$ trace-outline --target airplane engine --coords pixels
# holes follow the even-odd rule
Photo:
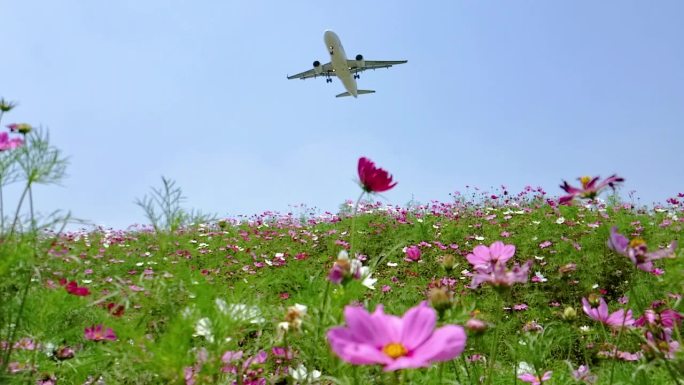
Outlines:
[[[364,67],[365,65],[365,61],[362,55],[361,54],[357,54],[355,58],[356,62],[356,66],[359,67]]]
[[[314,61],[313,64],[314,71],[317,75],[318,74],[322,73],[322,67],[320,62],[318,61]]]

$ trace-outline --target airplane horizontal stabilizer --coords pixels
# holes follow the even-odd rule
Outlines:
[[[362,94],[366,94],[375,93],[375,91],[373,90],[359,90],[358,89],[357,94],[361,95]],[[343,97],[350,96],[352,95],[348,92],[346,92],[336,95],[336,97]]]

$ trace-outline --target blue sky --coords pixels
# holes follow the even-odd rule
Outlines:
[[[189,198],[185,206],[222,215],[252,214],[267,210],[288,211],[288,204],[304,204],[333,211],[360,192],[354,183],[357,157],[366,155],[391,172],[400,184],[384,196],[391,203],[450,199],[448,194],[469,185],[484,188],[506,184],[513,192],[530,183],[558,196],[560,181],[584,175],[619,174],[627,179],[622,192],[634,190],[644,204],[662,200],[684,190],[684,51],[682,47],[684,2],[584,1],[563,2],[505,1],[411,2],[368,1],[326,2],[151,1],[0,0],[0,33],[3,51],[0,63],[0,96],[21,103],[3,122],[24,121],[49,128],[53,142],[70,157],[69,176],[62,187],[38,187],[34,195],[41,210],[65,209],[92,222],[122,228],[145,219],[134,201],[159,184],[161,174],[176,180]],[[338,100],[333,96],[344,91],[340,82],[286,80],[286,75],[308,70],[314,60],[329,61],[323,42],[323,30],[335,29],[350,56],[361,53],[369,60],[407,59],[409,64],[362,74],[358,88],[378,90],[376,94]]]

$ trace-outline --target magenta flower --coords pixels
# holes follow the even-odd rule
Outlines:
[[[603,298],[599,296],[598,301],[598,307],[593,306],[587,298],[582,298],[583,310],[589,317],[604,324],[613,328],[619,328],[623,326],[629,327],[633,325],[634,321],[631,310],[620,309],[614,312],[609,314],[608,308],[607,304]]]
[[[553,371],[547,371],[540,377],[530,373],[525,373],[518,376],[518,377],[521,381],[529,383],[533,385],[540,385],[547,381],[551,379]]]
[[[569,194],[559,199],[559,204],[565,205],[569,204],[576,197],[578,197],[593,200],[604,188],[609,187],[614,190],[616,184],[624,181],[624,178],[620,177],[615,174],[598,183],[599,178],[598,176],[593,178],[585,176],[578,178],[582,185],[581,187],[574,187],[569,185],[565,180],[560,187]]]
[[[370,267],[364,266],[358,258],[350,259],[346,250],[341,250],[338,255],[338,259],[334,263],[328,274],[328,280],[335,284],[345,284],[352,280],[362,280],[363,285],[372,289],[376,280],[371,277]]]
[[[86,296],[90,295],[90,290],[86,287],[82,287],[78,286],[77,282],[72,280],[68,282],[63,278],[59,280],[60,284],[60,285],[64,286],[67,292],[73,295],[80,296]]]
[[[515,245],[509,244],[507,245],[500,241],[496,241],[489,246],[479,245],[474,248],[472,253],[467,255],[466,258],[477,270],[487,270],[494,266],[498,262],[505,264],[515,253]]]
[[[86,340],[101,341],[107,340],[114,341],[118,338],[117,337],[114,332],[111,328],[104,329],[104,326],[101,324],[97,325],[94,325],[89,328],[85,328],[84,336]]]
[[[421,257],[421,251],[419,247],[414,245],[405,249],[405,254],[406,256],[404,260],[408,262],[416,262],[420,261]]]
[[[382,365],[384,371],[392,371],[407,368],[427,367],[436,362],[452,360],[463,352],[466,342],[466,336],[462,326],[448,325],[435,329],[437,314],[425,301],[410,309],[401,317],[385,314],[382,305],[378,305],[372,315],[360,307],[346,306],[344,312],[347,325],[330,329],[326,335],[334,353],[343,360],[354,365]]]
[[[14,149],[19,147],[23,144],[23,140],[20,138],[9,138],[9,134],[7,132],[4,132],[0,133],[0,151],[2,151]]]
[[[516,283],[525,283],[528,281],[529,271],[532,265],[532,260],[529,260],[522,265],[515,264],[511,270],[507,270],[506,266],[502,263],[498,263],[489,270],[477,270],[473,277],[470,287],[472,288],[476,288],[482,284],[487,282],[496,287],[509,287]]]
[[[583,382],[587,384],[594,384],[597,380],[597,376],[590,371],[589,367],[584,365],[580,365],[577,369],[572,371],[572,375],[575,380]]]
[[[636,238],[629,240],[623,235],[617,232],[617,228],[612,226],[610,236],[607,242],[608,247],[618,253],[629,258],[635,265],[638,269],[648,272],[652,272],[654,270],[652,261],[664,258],[674,258],[677,245],[677,241],[672,241],[668,247],[657,251],[649,252],[645,241],[640,238]]]
[[[362,187],[367,193],[376,192],[383,192],[389,190],[395,186],[397,182],[392,183],[392,176],[388,174],[388,172],[381,168],[377,168],[374,163],[369,158],[361,157],[358,162],[358,172]]]

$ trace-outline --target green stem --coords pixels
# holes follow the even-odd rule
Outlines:
[[[321,333],[320,333],[323,328],[323,317],[326,310],[327,305],[329,296],[329,292],[331,284],[329,280],[327,278],[326,280],[326,286],[324,291],[322,304],[321,308],[319,312],[317,329],[318,331],[318,335],[319,339],[321,337]]]
[[[468,370],[468,365],[464,354],[461,355],[461,356],[466,374],[468,381],[471,385],[473,384],[469,369]]]
[[[26,186],[21,195],[15,213],[12,225],[9,234],[11,236],[13,235],[17,224],[19,220],[19,216],[20,210],[23,204],[23,202],[30,188],[31,182],[29,181]]]
[[[21,297],[19,309],[17,316],[14,322],[14,326],[12,328],[12,324],[8,325],[10,329],[9,337],[7,341],[8,345],[8,349],[5,352],[5,356],[3,360],[2,368],[1,373],[5,373],[13,350],[13,341],[20,326],[21,318],[23,314],[24,309],[29,288],[31,283],[33,272],[29,269],[27,276],[28,278],[23,290]]]
[[[4,234],[5,225],[4,216],[4,203],[2,187],[3,183],[1,179],[0,182],[0,235]]]
[[[672,368],[668,359],[664,358],[666,359],[663,360],[668,372],[672,378],[675,385],[678,385],[684,383],[684,382],[681,378]]]
[[[517,384],[517,357],[515,348],[512,349],[513,359],[513,385]]]
[[[34,213],[34,207],[32,195],[32,189],[30,183],[28,187],[29,188],[28,192],[29,200],[30,215],[31,223],[31,229],[32,233],[35,233],[36,229],[36,225]]]
[[[502,318],[500,316],[496,326],[495,334],[495,338],[489,358],[487,365],[487,384],[492,384],[492,377],[494,368],[494,364],[498,353],[499,342],[501,337],[502,322]],[[501,295],[499,295],[499,309],[503,309],[505,302]]]
[[[455,360],[451,360],[450,362],[451,362],[453,368],[456,375],[456,378],[459,385],[462,385],[462,381],[460,375],[460,371],[458,367],[456,365]],[[461,356],[463,357],[463,353]]]
[[[354,259],[354,246],[355,228],[356,216],[359,204],[366,192],[367,191],[363,190],[356,202],[353,209],[352,216],[351,230],[350,239],[350,258]]]
[[[618,349],[625,326],[624,325],[627,315],[627,311],[624,311],[624,317],[623,315],[622,325],[618,333],[618,337],[615,345],[612,364],[611,365],[611,370],[610,374],[609,385],[612,385],[613,383],[615,364],[618,358]]]

